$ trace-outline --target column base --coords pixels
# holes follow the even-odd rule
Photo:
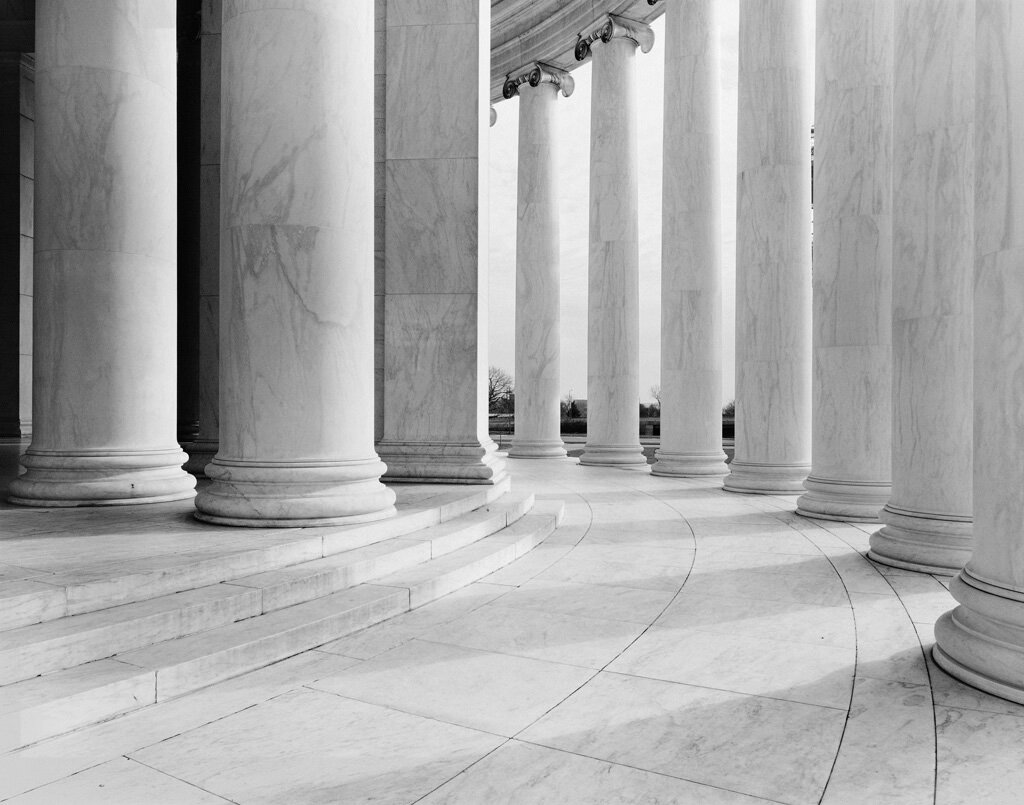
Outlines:
[[[580,465],[593,466],[634,466],[647,467],[647,461],[640,443],[625,445],[606,445],[592,444],[588,442],[579,460]]]
[[[560,439],[554,440],[530,440],[514,438],[507,455],[514,458],[564,458],[568,455],[564,445]]]
[[[655,452],[656,460],[651,469],[652,474],[657,475],[679,477],[722,477],[729,473],[725,453],[721,450],[690,452],[674,452],[660,449]]]
[[[196,499],[195,519],[216,524],[249,527],[299,527],[357,523],[383,519],[394,514],[395,493],[379,481],[385,467],[376,457],[355,461],[292,462],[245,462],[216,457],[206,468],[206,474],[213,482],[200,491]]]
[[[187,458],[180,449],[123,452],[103,451],[54,451],[34,450],[31,445],[20,461],[26,471],[10,484],[8,500],[13,504],[37,507],[75,507],[144,504],[188,499],[195,496],[195,479],[181,468]]]
[[[974,577],[966,567],[952,583],[949,589],[961,605],[942,615],[935,624],[936,644],[932,656],[941,669],[965,683],[995,696],[1024,704],[1024,591],[1004,588]]]
[[[881,511],[881,521],[886,525],[870,537],[868,557],[876,562],[898,568],[923,572],[954,573],[964,567],[970,558],[973,546],[971,517],[948,515],[943,516],[905,510],[887,504]]]
[[[219,441],[213,440],[198,440],[181,445],[188,458],[184,466],[186,471],[198,477],[205,477],[205,468],[215,457],[219,449]]]
[[[796,513],[810,518],[854,522],[880,522],[880,512],[891,496],[891,484],[882,482],[858,481],[846,481],[821,478],[811,475],[804,481],[804,486],[807,491],[798,499]]]
[[[387,465],[386,480],[394,482],[461,484],[497,484],[507,477],[505,455],[497,453],[497,445],[491,440],[476,443],[380,441],[377,446],[377,452]]]
[[[730,471],[723,485],[723,489],[732,492],[748,494],[783,495],[797,494],[804,491],[804,482],[810,470],[810,464],[763,464],[743,462],[735,459],[728,465]]]

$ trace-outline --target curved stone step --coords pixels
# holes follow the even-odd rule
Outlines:
[[[314,599],[422,563],[502,529],[522,517],[534,505],[533,495],[510,495],[479,509],[404,537],[398,537],[276,570],[238,578],[192,590],[0,632],[0,686],[246,619]]]
[[[400,489],[400,510],[395,517],[370,523],[307,529],[276,529],[269,532],[246,534],[246,547],[235,551],[189,551],[142,558],[95,570],[66,573],[37,573],[27,578],[0,581],[0,630],[7,630],[194,589],[241,576],[260,573],[327,556],[415,532],[448,521],[500,499],[510,490],[510,481],[506,479],[496,485],[448,490],[434,494],[418,489]]]
[[[0,688],[0,751],[7,751],[197,689],[265,666],[339,638],[426,603],[485,576],[532,549],[555,530],[562,517],[563,504],[547,502],[504,529],[412,568],[385,576],[376,583],[364,583],[319,598],[187,636],[166,641]]]

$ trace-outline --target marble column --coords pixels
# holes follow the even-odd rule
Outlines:
[[[649,26],[610,14],[593,29],[580,37],[575,50],[577,61],[587,58],[593,51],[591,121],[588,316],[588,436],[580,464],[647,467],[639,440],[639,295],[637,78],[635,56],[638,45],[645,54],[653,47],[654,35]]]
[[[1016,0],[976,0],[975,194],[974,333],[974,466],[973,471],[975,543],[969,562],[949,588],[960,605],[936,622],[934,658],[943,669],[973,687],[1024,704],[1024,466],[1020,461],[1024,451],[1024,264],[1024,10]]]
[[[802,515],[825,519],[875,522],[891,493],[892,251],[892,110],[893,8],[890,0],[818,0],[815,92],[813,293],[812,468],[796,510]]]
[[[557,96],[560,90],[567,98],[573,92],[574,82],[567,72],[547,65],[535,64],[506,80],[503,93],[506,99],[519,95],[518,215],[517,219],[515,337],[515,432],[509,455],[518,458],[564,458],[567,454],[560,436],[560,261],[559,248]]]
[[[10,487],[11,502],[42,506],[71,506],[164,501],[192,497],[195,480],[180,468],[186,458],[176,442],[176,290],[175,2],[168,0],[41,0],[36,3],[36,148],[34,373],[33,440],[21,462],[26,471]]]
[[[378,451],[387,464],[389,481],[494,484],[507,477],[504,458],[488,435],[487,397],[487,278],[490,7],[488,0],[467,0],[463,2],[387,3],[384,373],[384,424]]]
[[[665,10],[665,54],[661,333],[661,441],[652,473],[673,476],[724,476],[728,472],[722,447],[722,401],[721,204],[719,181],[719,87],[717,0],[678,0]]]
[[[806,47],[814,15],[810,0],[740,0],[736,289],[736,416],[735,453],[724,488],[734,492],[781,494],[799,493],[810,468],[811,284],[811,243],[810,156],[814,77]]]
[[[294,0],[285,8],[268,8],[265,0],[232,0],[224,5],[222,40],[222,216],[220,292],[221,381],[220,448],[205,472],[212,482],[196,499],[198,519],[233,525],[310,525],[375,520],[393,514],[394,493],[378,480],[385,469],[373,449],[373,7],[357,0]]]
[[[970,556],[972,544],[972,294],[974,251],[974,0],[938,3],[903,0],[895,5],[893,124],[893,373],[892,496],[880,515],[885,526],[870,538],[870,557],[880,562],[909,570],[959,570]]]
[[[194,440],[183,446],[190,458],[184,468],[196,475],[204,475],[206,466],[216,454],[219,446],[219,334],[221,123],[221,28],[222,0],[202,0],[199,36],[200,62],[199,110],[198,223],[198,399],[197,403],[198,425]]]

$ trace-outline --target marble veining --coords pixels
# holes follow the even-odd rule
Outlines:
[[[661,475],[727,475],[721,443],[722,348],[721,271],[721,207],[719,181],[719,105],[718,12],[714,0],[689,0],[673,4],[666,12],[663,187],[661,349],[661,441],[652,472]]]
[[[974,192],[974,1],[930,5],[908,2],[895,5],[893,111],[893,197],[901,200],[893,209],[893,268],[892,309],[893,371],[892,495],[881,515],[886,526],[872,536],[871,555],[880,561],[914,569],[962,567],[970,556],[972,503],[972,304]]]
[[[271,8],[259,0],[229,0],[224,6],[223,47],[220,310],[220,445],[205,473],[215,482],[196,499],[199,518],[236,525],[325,523],[334,520],[379,518],[393,513],[394,494],[378,481],[385,468],[373,448],[373,247],[372,8],[344,13],[326,0],[304,0],[300,8]],[[299,58],[282,42],[303,41],[313,58]]]
[[[891,381],[892,227],[891,223],[893,12],[889,3],[824,0],[817,5],[814,158],[814,209],[812,469],[797,507],[801,513],[826,519],[874,521],[891,494]]]
[[[582,464],[646,464],[639,443],[639,287],[637,107],[636,41],[620,35],[605,43],[593,44],[591,118],[588,313],[588,443],[580,460]]]
[[[805,0],[744,0],[740,3],[736,282],[736,415],[735,454],[724,488],[735,492],[789,493],[800,491],[810,465],[811,342],[810,157],[813,76],[805,43],[814,18],[813,5]]]
[[[41,7],[37,16],[35,95],[36,133],[34,244],[34,346],[36,383],[33,407],[33,443],[21,461],[27,472],[9,489],[13,501],[29,505],[87,505],[181,499],[193,496],[194,480],[180,469],[185,458],[176,441],[176,374],[175,7],[165,0],[144,4],[118,0],[107,3],[58,0]]]
[[[510,454],[515,457],[563,457],[567,454],[560,438],[560,273],[558,189],[557,180],[558,151],[557,120],[559,86],[549,81],[542,81],[535,87],[528,85],[519,87],[519,131],[518,202],[516,251],[515,436]]]

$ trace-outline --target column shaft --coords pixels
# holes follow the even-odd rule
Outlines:
[[[284,8],[267,8],[264,0],[234,0],[223,7],[222,250],[220,285],[221,384],[220,449],[205,471],[213,483],[197,497],[197,518],[234,525],[304,525],[377,519],[393,513],[394,493],[378,481],[385,468],[373,450],[373,80],[373,8],[366,3],[325,0],[296,0]]]
[[[736,292],[736,421],[735,454],[725,486],[728,491],[774,494],[798,493],[810,467],[810,351],[811,275],[810,136],[812,123],[813,77],[806,48],[814,12],[809,0],[740,0]]]
[[[817,0],[816,91],[814,173],[813,370],[812,469],[797,507],[800,514],[824,519],[874,521],[891,494],[892,252],[892,108],[893,10],[890,0]]]
[[[515,335],[515,435],[509,452],[512,457],[541,458],[565,458],[566,452],[560,437],[560,312],[559,232],[556,105],[559,88],[555,83],[540,80],[536,86],[525,85],[519,91],[519,136]]]
[[[960,569],[971,552],[972,380],[972,319],[974,172],[973,130],[974,110],[974,0],[938,3],[902,0],[896,4],[893,133],[893,370],[892,496],[881,515],[885,527],[871,536],[871,557],[883,563],[916,570]]]
[[[591,123],[588,312],[588,365],[587,442],[579,463],[586,465],[647,465],[639,441],[639,253],[638,230],[638,158],[636,42],[614,22],[608,22],[608,35],[593,45]]]
[[[960,606],[937,620],[934,656],[940,666],[972,686],[1024,704],[1024,464],[1024,416],[1022,379],[1024,375],[1024,11],[1016,0],[977,0],[975,140],[976,144],[974,305],[974,460],[973,469],[975,544],[969,563],[950,587]]]
[[[717,8],[715,0],[679,0],[666,10],[665,55],[661,336],[661,444],[652,473],[680,476],[724,475],[728,473],[722,448],[721,221],[719,178],[719,81]]]
[[[388,4],[387,23],[384,331],[384,436],[377,446],[388,467],[387,479],[412,482],[494,484],[507,477],[504,459],[489,436],[486,394],[487,361],[488,105],[490,37],[490,4],[487,0],[453,3]]]
[[[33,442],[21,462],[27,471],[10,485],[12,502],[45,506],[141,503],[192,497],[195,480],[180,468],[186,459],[176,441],[176,288],[175,3],[170,0],[39,0],[36,5],[36,149],[34,373]]]

